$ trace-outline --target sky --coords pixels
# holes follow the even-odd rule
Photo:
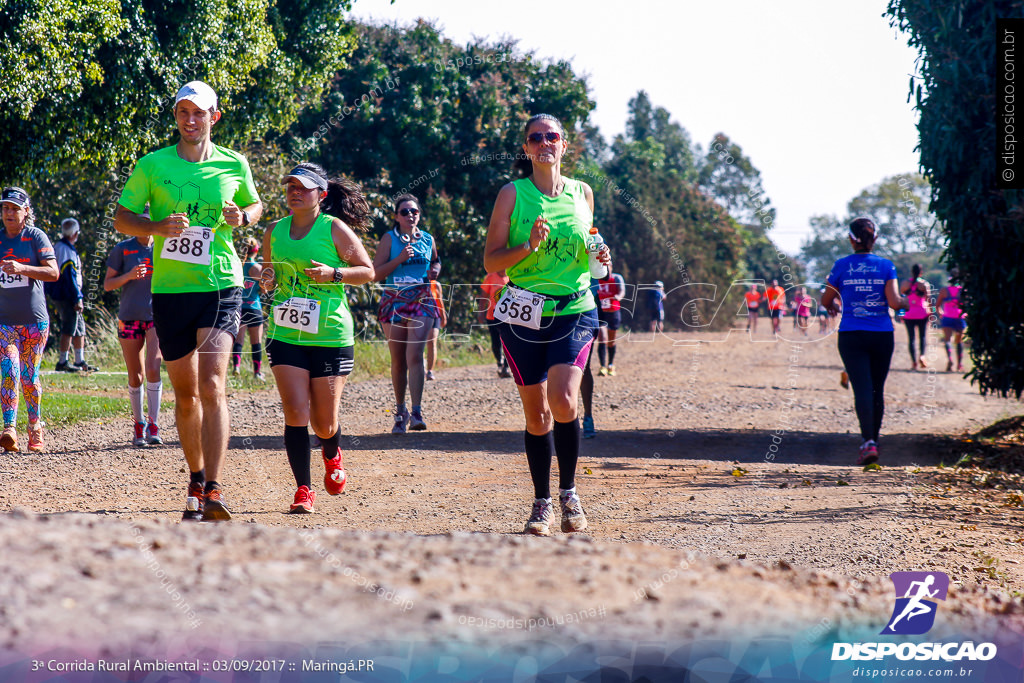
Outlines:
[[[418,18],[433,19],[447,38],[464,45],[474,38],[516,37],[521,49],[544,59],[567,59],[578,75],[586,75],[596,107],[590,116],[607,140],[624,131],[628,102],[640,89],[647,91],[654,105],[664,107],[706,151],[715,133],[725,132],[761,172],[764,189],[777,210],[776,224],[769,234],[783,250],[794,254],[809,231],[808,218],[820,214],[846,215],[846,205],[858,192],[888,177],[917,170],[917,114],[907,100],[909,80],[915,69],[916,54],[883,15],[887,0],[848,0],[841,2],[730,0],[665,2],[638,0],[617,4],[577,0],[521,0],[516,3],[445,0],[355,0],[353,16],[378,22],[410,24]]]

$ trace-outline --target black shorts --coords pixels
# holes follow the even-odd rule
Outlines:
[[[198,331],[205,328],[212,328],[226,332],[233,338],[239,330],[242,287],[231,287],[219,291],[174,293],[156,293],[152,295],[153,318],[159,342],[160,349],[165,361],[182,359],[198,347]],[[222,351],[227,354],[232,346],[228,342]]]
[[[546,381],[549,368],[555,365],[570,364],[583,369],[595,337],[598,322],[596,309],[583,313],[542,318],[542,329],[534,330],[522,326],[499,322],[498,327],[504,352],[516,384],[526,387]]]
[[[354,346],[341,347],[333,346],[306,346],[270,339],[266,348],[271,367],[279,366],[290,366],[308,371],[311,379],[322,377],[347,376],[351,373],[354,365]]]
[[[600,325],[606,327],[610,330],[618,330],[621,325],[621,310],[609,311],[599,310],[598,317]]]
[[[783,314],[783,310],[780,308],[775,309],[770,309],[770,318],[781,318]]]
[[[264,324],[265,318],[261,309],[242,308],[241,310],[240,325],[248,328],[257,327]]]

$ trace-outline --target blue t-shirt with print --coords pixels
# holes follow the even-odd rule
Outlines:
[[[841,297],[843,313],[839,331],[871,331],[892,332],[894,328],[888,312],[888,305],[885,293],[886,281],[898,278],[894,264],[890,260],[868,253],[863,254],[852,254],[836,261],[827,279],[828,284],[835,288]]]

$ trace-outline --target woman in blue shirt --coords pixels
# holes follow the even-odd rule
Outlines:
[[[849,237],[854,253],[836,261],[827,279],[827,286],[821,300],[821,305],[833,312],[838,312],[840,302],[843,313],[838,332],[838,349],[853,388],[856,411],[863,441],[856,464],[865,465],[878,461],[878,440],[884,409],[884,387],[894,348],[894,329],[888,310],[909,307],[906,298],[900,295],[896,270],[892,262],[887,259],[871,254],[878,232],[874,222],[867,218],[857,218],[849,226]]]

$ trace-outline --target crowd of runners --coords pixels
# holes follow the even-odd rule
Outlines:
[[[359,187],[312,163],[299,163],[280,180],[289,214],[269,217],[261,240],[246,237],[235,251],[234,236],[263,218],[264,207],[245,156],[212,143],[211,132],[221,115],[215,91],[195,80],[180,88],[173,107],[180,141],[140,158],[119,197],[114,227],[129,237],[110,250],[103,287],[120,293],[118,336],[127,370],[134,445],[160,444],[161,364],[165,364],[175,394],[175,423],[189,471],[183,520],[226,520],[231,518],[221,482],[229,432],[226,387],[229,361],[235,375],[241,372],[247,336],[253,376],[262,381],[264,349],[283,405],[285,453],[297,487],[289,512],[313,513],[316,499],[311,472],[311,428],[324,460],[324,491],[333,496],[345,491],[346,478],[339,441],[341,394],[354,365],[354,325],[345,288],[379,281],[382,293],[377,314],[389,347],[394,403],[392,433],[428,429],[423,407],[425,383],[433,378],[437,338],[448,319],[438,281],[442,264],[435,240],[422,224],[421,202],[410,193],[394,197],[392,225],[380,238],[372,261],[360,236],[372,226],[370,207]],[[595,438],[591,360],[597,346],[598,376],[616,376],[616,344],[628,285],[612,270],[610,249],[587,250],[594,219],[594,193],[586,183],[561,175],[561,164],[569,143],[558,119],[540,113],[525,123],[522,148],[530,168],[498,191],[487,233],[478,320],[489,330],[498,376],[513,378],[524,410],[524,451],[535,494],[525,532],[548,536],[556,512],[550,485],[552,461],[557,460],[560,527],[563,532],[582,531],[588,524],[575,480],[581,438]],[[800,286],[790,299],[776,280],[762,290],[754,283],[744,295],[750,333],[755,334],[763,303],[776,336],[787,309],[799,334],[807,337],[816,307],[820,334],[827,334],[843,308],[837,339],[846,382],[852,385],[862,440],[857,462],[877,462],[885,383],[895,345],[891,309],[903,312],[914,369],[925,368],[926,328],[940,313],[949,369],[962,367],[964,321],[956,270],[935,299],[919,268],[900,286],[892,262],[872,254],[878,228],[863,217],[850,224],[851,255],[835,262],[818,302]],[[43,451],[39,371],[49,325],[43,283],[60,280],[61,248],[35,227],[31,199],[23,189],[3,189],[0,276],[0,334],[3,338],[2,448],[17,451],[16,417],[19,381],[28,410],[28,450]],[[68,348],[75,343],[77,369],[91,369],[80,352],[81,280],[59,362],[68,368]],[[665,290],[661,281],[647,291],[652,332],[663,330]],[[71,246],[78,237],[78,223],[65,221],[62,233]],[[592,276],[595,258],[606,274]]]

